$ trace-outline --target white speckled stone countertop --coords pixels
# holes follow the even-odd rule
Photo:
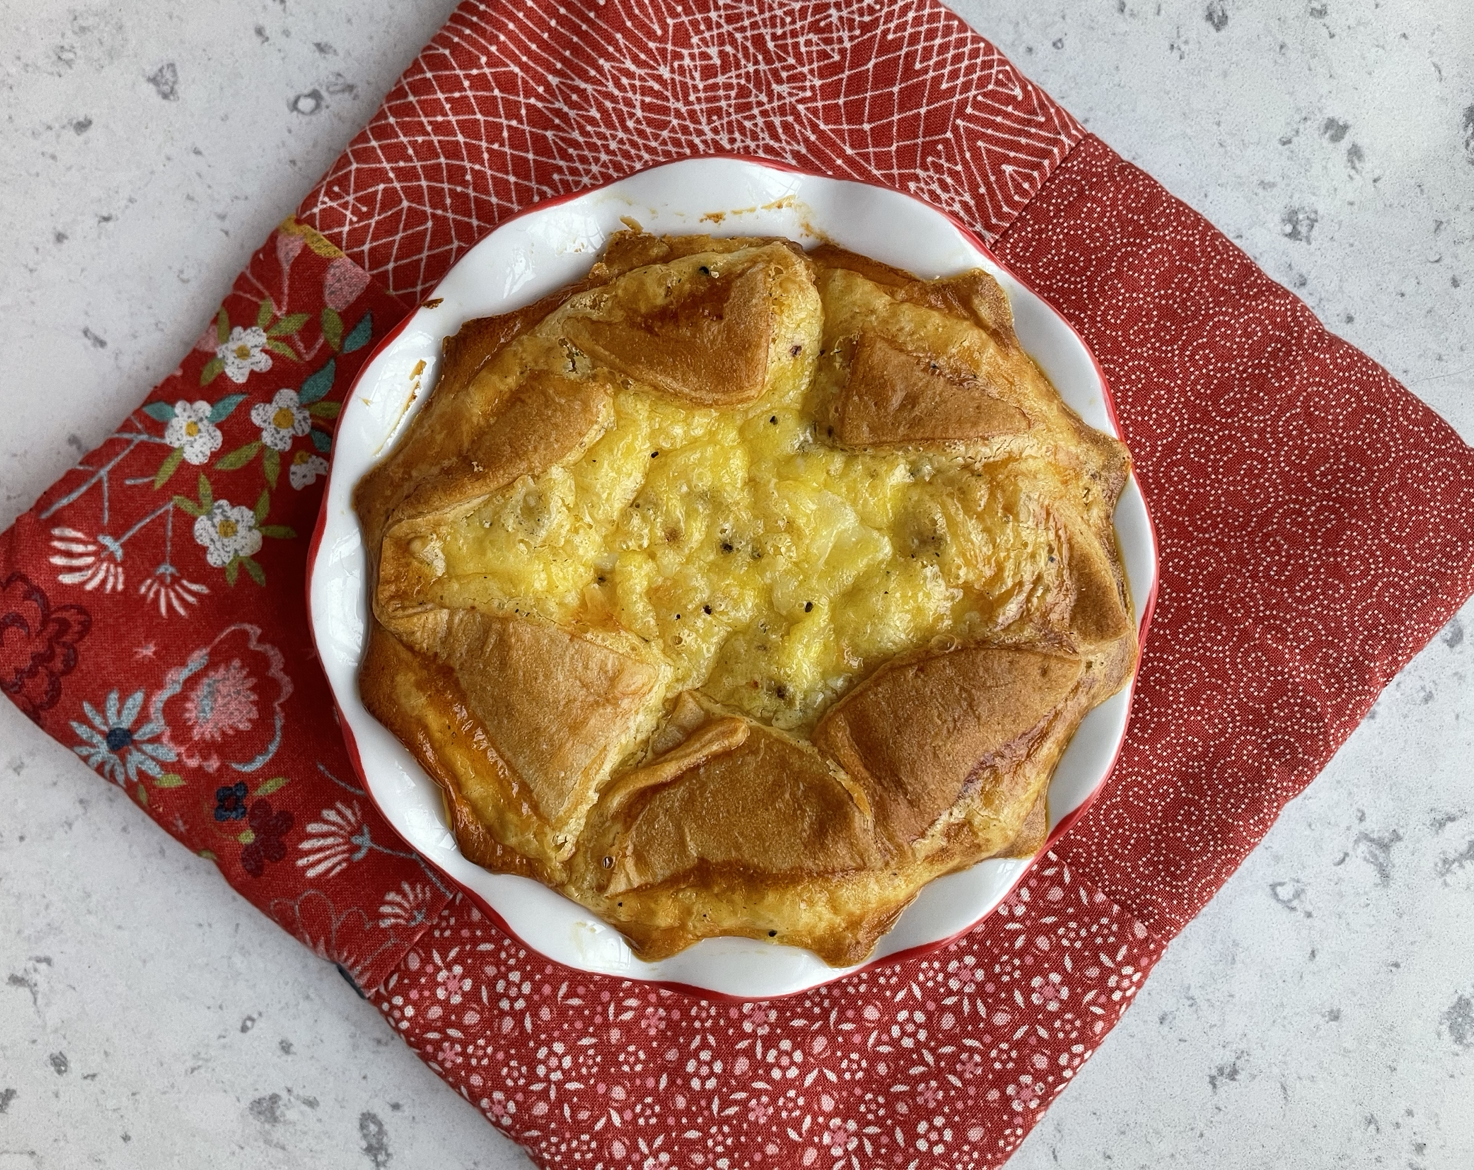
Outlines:
[[[1468,1170],[1474,1155],[1474,605],[1467,607],[1394,683],[1319,780],[1294,804],[1208,909],[1173,943],[1131,1011],[1017,1154],[1010,1167],[1399,1167]],[[75,1167],[524,1167],[528,1160],[410,1054],[341,978],[230,891],[211,866],[180,848],[66,749],[0,702],[0,1170]],[[0,369],[0,526],[8,523],[177,364],[251,251],[307,191],[452,8],[451,0],[121,0],[91,4],[11,0],[0,55]],[[1474,30],[1468,0],[962,0],[956,8],[1104,139],[1218,224],[1268,271],[1474,440]]]

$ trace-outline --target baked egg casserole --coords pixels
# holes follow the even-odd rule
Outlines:
[[[640,959],[660,960],[707,936],[737,935],[808,948],[834,966],[859,963],[926,882],[991,856],[1033,856],[1046,838],[1048,780],[1082,717],[1128,681],[1137,657],[1136,629],[1111,517],[1130,468],[1126,448],[1074,414],[1018,343],[1006,294],[984,270],[928,281],[826,244],[806,253],[788,240],[650,235],[634,230],[616,234],[585,279],[513,314],[469,321],[446,343],[435,391],[394,448],[358,483],[354,498],[370,557],[372,622],[359,682],[365,706],[407,746],[442,789],[460,850],[477,865],[541,880],[621,930]]]

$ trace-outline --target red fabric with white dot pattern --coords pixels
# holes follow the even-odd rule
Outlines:
[[[1119,419],[1159,530],[1161,582],[1127,744],[1107,792],[1058,847],[1062,858],[1161,936],[1171,936],[1196,914],[1270,827],[1282,806],[1315,777],[1397,671],[1447,622],[1474,586],[1474,456],[1452,428],[1359,350],[1326,332],[1304,304],[1261,272],[1243,252],[1139,169],[1088,137],[995,245],[999,255],[1070,319],[1107,371]]]

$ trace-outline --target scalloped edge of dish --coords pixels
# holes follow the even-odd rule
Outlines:
[[[422,857],[514,939],[552,961],[575,969],[644,982],[708,998],[747,1000],[789,996],[852,974],[936,951],[972,930],[1012,892],[1033,860],[991,858],[927,884],[864,964],[834,969],[806,950],[743,939],[707,939],[657,964],[638,961],[616,930],[540,883],[481,869],[462,857],[448,828],[440,792],[400,743],[363,708],[355,683],[364,642],[366,560],[348,496],[361,473],[400,435],[435,383],[441,340],[468,319],[516,308],[578,276],[626,216],[657,232],[707,231],[714,235],[774,234],[812,243],[827,239],[920,274],[935,276],[979,264],[995,274],[1009,294],[1021,340],[1070,404],[1091,424],[1120,436],[1106,375],[1084,341],[1066,319],[1002,264],[975,234],[943,211],[893,189],[817,175],[767,160],[721,154],[662,164],[593,189],[537,204],[498,226],[456,263],[428,298],[376,345],[345,397],[328,483],[309,548],[306,587],[310,629],[328,679],[350,757],[372,803]],[[1050,781],[1050,833],[1041,855],[1087,810],[1114,769],[1128,725],[1136,672],[1124,688],[1087,715]],[[1149,512],[1133,475],[1114,516],[1144,645],[1157,594],[1157,543]],[[895,226],[909,214],[932,235],[932,265],[906,248],[915,238]],[[724,192],[756,191],[759,197],[695,195],[710,186]],[[814,194],[827,198],[824,214],[815,215]],[[866,238],[857,223],[883,235],[879,242]]]

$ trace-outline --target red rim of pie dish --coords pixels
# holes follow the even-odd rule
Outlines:
[[[1084,800],[1051,829],[1042,848],[995,903],[969,925],[943,938],[877,957],[850,969],[836,969],[833,976],[794,991],[761,997],[765,1001],[799,995],[856,974],[928,955],[945,948],[971,932],[1007,901],[1026,875],[1092,805],[1109,783],[1129,733],[1132,709],[1128,706],[1126,723],[1108,769]],[[683,161],[726,159],[813,178],[833,179],[895,192],[891,187],[804,170],[789,163],[745,154],[718,153],[671,160],[636,169],[617,180],[543,200],[508,217],[491,230],[496,231],[525,216],[581,197],[644,172]],[[918,199],[929,209],[945,217],[966,239],[969,244],[1038,299],[1071,331],[1089,357],[1101,387],[1104,405],[1118,439],[1124,441],[1109,382],[1090,346],[1064,315],[1001,261],[973,230],[945,211]],[[1154,574],[1138,620],[1138,652],[1136,664],[1126,687],[1129,696],[1134,691],[1157,598],[1160,573],[1159,541],[1144,492],[1141,499],[1147,518]],[[742,1003],[758,1000],[675,981],[643,978],[634,974],[614,975],[581,968],[565,968],[665,989],[708,1001]],[[460,882],[432,860],[416,851],[421,860],[435,869],[450,886],[472,901],[504,934],[548,962],[567,966],[546,956],[515,933],[497,911],[479,894]],[[331,465],[308,550],[304,583],[310,632],[316,652],[316,624],[312,619],[311,585],[325,525]],[[370,802],[392,827],[392,822],[378,802],[366,774],[355,737],[330,684],[336,718],[353,767]],[[366,358],[342,402],[346,409],[364,375],[413,318],[420,305],[416,305],[380,340]]]

